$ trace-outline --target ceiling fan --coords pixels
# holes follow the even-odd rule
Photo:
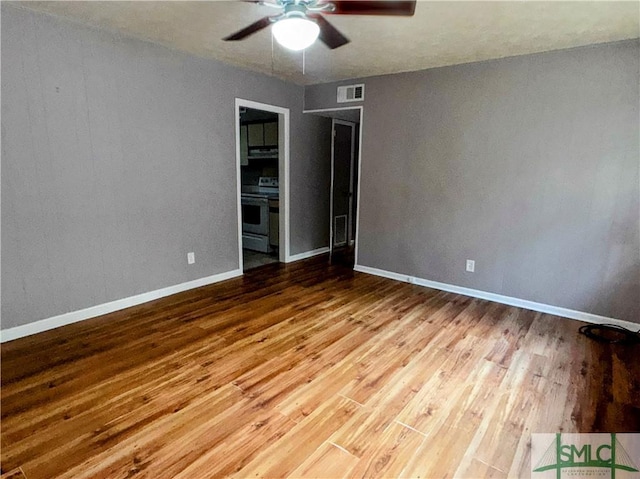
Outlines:
[[[324,18],[324,14],[353,15],[380,15],[411,16],[415,13],[416,0],[336,0],[332,1],[322,0],[244,0],[251,3],[255,3],[281,10],[278,14],[265,17],[237,32],[224,38],[225,42],[241,40],[273,24],[273,35],[280,44],[292,50],[303,50],[312,44],[318,38],[332,50],[348,43],[348,39],[330,23]]]

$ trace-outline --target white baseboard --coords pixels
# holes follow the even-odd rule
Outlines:
[[[289,256],[287,263],[288,262],[293,262],[301,260],[306,259],[319,255],[327,253],[330,251],[329,247],[323,247],[317,249],[297,254]]]
[[[360,272],[440,290],[491,301],[503,304],[522,308],[595,324],[614,324],[635,331],[640,330],[640,324],[627,321],[569,309],[521,299],[444,283],[437,282],[402,274],[360,265],[355,265],[354,270]]]
[[[120,310],[174,294],[237,277],[243,274],[242,270],[238,269],[225,272],[152,291],[79,310],[40,320],[27,324],[0,331],[0,342],[6,342],[62,326],[74,323]]]

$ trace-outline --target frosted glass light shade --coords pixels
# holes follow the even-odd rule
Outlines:
[[[294,51],[299,51],[305,49],[314,43],[318,36],[320,30],[317,24],[309,19],[297,17],[293,17],[277,21],[272,27],[272,32],[278,43],[287,48]]]

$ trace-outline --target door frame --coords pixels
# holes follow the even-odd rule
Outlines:
[[[348,203],[349,203],[347,215],[347,236],[346,243],[348,246],[350,239],[349,233],[352,229],[353,215],[353,198],[354,190],[352,192],[354,175],[355,151],[355,137],[357,124],[349,121],[332,118],[331,164],[330,201],[330,254],[333,254],[334,240],[334,188],[335,166],[335,125],[349,126],[351,130],[350,174],[349,179],[349,184],[350,194]]]
[[[240,145],[240,108],[243,107],[271,112],[278,114],[278,157],[279,193],[279,249],[278,253],[280,262],[287,263],[291,261],[290,248],[290,120],[290,109],[235,97],[235,134],[236,168],[237,214],[239,269],[243,272],[242,231],[241,182]]]
[[[356,221],[355,244],[354,256],[355,260],[355,265],[358,265],[359,240],[361,228],[360,221],[361,199],[362,167],[363,148],[364,126],[365,117],[364,116],[364,106],[349,106],[347,107],[340,107],[313,109],[304,109],[302,113],[325,113],[337,111],[352,110],[359,110],[360,122],[358,141],[358,163],[357,167],[358,175],[357,179],[356,210]],[[331,248],[332,239],[330,236],[329,241],[329,245]]]

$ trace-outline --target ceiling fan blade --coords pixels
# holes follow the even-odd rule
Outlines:
[[[325,13],[336,14],[376,15],[414,16],[416,5],[416,0],[336,0],[330,2],[335,5],[335,9]]]
[[[272,21],[271,17],[265,17],[239,31],[222,39],[225,41],[232,41],[241,40],[271,25]]]
[[[334,49],[349,43],[349,39],[347,38],[330,23],[321,15],[308,15],[308,17],[313,18],[320,28],[319,39],[331,49]]]

